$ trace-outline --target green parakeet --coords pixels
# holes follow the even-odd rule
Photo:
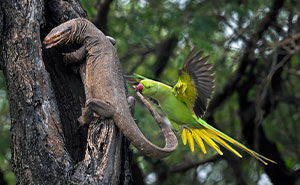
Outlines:
[[[243,156],[230,146],[227,142],[231,143],[242,149],[266,165],[267,165],[267,161],[274,163],[274,161],[263,156],[252,150],[218,130],[211,126],[200,118],[205,114],[209,99],[210,99],[214,89],[214,80],[213,76],[212,65],[207,63],[209,56],[202,58],[203,53],[201,50],[199,53],[195,47],[190,53],[184,63],[183,68],[178,71],[179,76],[179,80],[173,88],[160,82],[145,78],[140,75],[136,75],[137,77],[142,79],[136,88],[139,91],[145,96],[155,99],[159,104],[161,108],[165,113],[172,125],[176,130],[180,130],[182,127],[182,139],[184,146],[188,142],[191,151],[194,151],[194,141],[196,141],[203,153],[206,153],[206,149],[203,140],[221,155],[224,155],[216,143],[224,147],[236,155],[241,158]]]

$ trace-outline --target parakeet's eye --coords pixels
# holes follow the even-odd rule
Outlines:
[[[152,86],[148,86],[148,89],[151,89]]]

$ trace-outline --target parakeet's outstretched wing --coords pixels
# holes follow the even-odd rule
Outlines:
[[[180,100],[186,103],[189,108],[192,109],[197,117],[202,117],[206,111],[209,99],[211,98],[212,93],[214,89],[214,80],[213,76],[214,72],[212,70],[212,64],[207,63],[210,56],[202,57],[203,51],[197,52],[197,48],[193,48],[189,55],[184,63],[183,68],[178,71],[179,76],[179,80],[173,88],[176,97]]]

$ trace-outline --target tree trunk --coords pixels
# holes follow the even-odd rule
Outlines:
[[[58,49],[45,49],[41,42],[46,34],[55,26],[70,19],[78,17],[87,17],[77,0],[55,0],[41,1],[35,0],[29,1],[25,0],[13,1],[0,1],[0,65],[5,75],[9,96],[11,120],[12,148],[12,165],[18,184],[131,184],[130,155],[127,141],[111,120],[93,120],[89,127],[80,129],[76,119],[81,115],[81,108],[85,101],[83,85],[79,76],[73,72],[70,66],[64,66],[61,53]]]

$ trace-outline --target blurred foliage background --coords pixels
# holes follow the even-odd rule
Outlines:
[[[199,148],[192,153],[187,146],[183,145],[178,134],[179,144],[178,149],[168,157],[162,160],[145,158],[134,149],[133,160],[133,172],[134,184],[203,184],[207,185],[248,184],[268,185],[275,184],[300,184],[300,124],[300,64],[299,57],[300,19],[299,15],[300,3],[294,0],[274,0],[270,1],[260,0],[217,0],[100,0],[81,0],[82,5],[87,12],[89,19],[105,33],[115,38],[117,42],[116,46],[125,74],[138,73],[171,85],[175,84],[177,80],[177,69],[180,68],[193,45],[211,56],[209,62],[214,64],[216,88],[207,113],[204,118],[209,123],[258,152],[278,162],[278,164],[266,166],[243,152],[243,158],[239,159],[223,149],[225,155],[220,157],[212,149],[208,149],[208,154],[204,155]],[[10,153],[9,148],[10,141],[8,103],[3,75],[0,75],[0,173],[8,184],[14,184],[14,178],[9,166]],[[163,145],[163,138],[152,117],[140,102],[137,102],[135,117],[139,126],[145,135],[156,144]],[[134,95],[133,89],[129,88],[130,94]]]
[[[15,177],[11,169],[10,162],[11,155],[10,150],[10,125],[9,106],[7,94],[7,89],[2,71],[0,73],[0,184],[3,185],[7,184],[10,185],[14,185],[15,183]]]

